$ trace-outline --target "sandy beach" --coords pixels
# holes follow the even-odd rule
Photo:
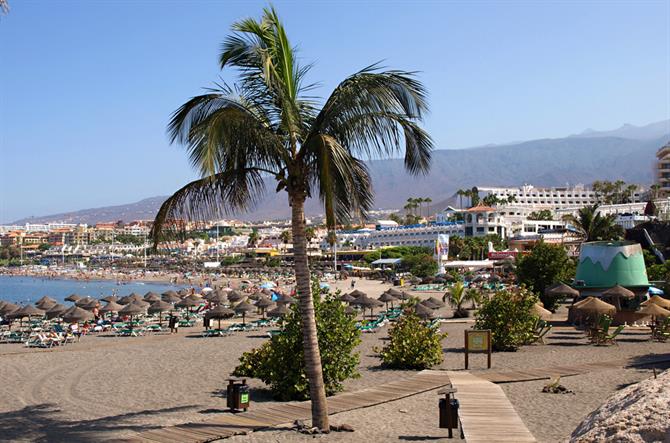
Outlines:
[[[31,349],[13,344],[0,344],[0,441],[91,441],[112,440],[161,426],[205,420],[226,409],[223,393],[227,379],[242,352],[258,346],[269,338],[263,329],[219,338],[200,338],[201,326],[191,328],[181,328],[178,335],[160,334],[134,338],[121,338],[105,334],[84,336],[80,342],[53,349]],[[540,393],[543,381],[504,384],[503,389],[532,433],[542,442],[564,441],[581,420],[615,390],[651,376],[650,369],[618,369],[565,378],[562,383],[576,394],[560,395]],[[385,404],[335,415],[331,422],[351,424],[357,432],[333,434],[327,438],[334,441],[380,441],[438,439],[446,436],[445,430],[437,428],[437,393],[433,391]],[[596,347],[587,344],[582,333],[568,327],[556,329],[548,336],[546,345],[527,346],[515,353],[494,353],[493,368],[544,368],[552,365],[603,361],[670,352],[669,345],[647,341],[648,332],[631,328],[624,332],[618,346]],[[388,330],[386,326],[377,333],[364,334],[359,348],[361,377],[345,382],[345,390],[351,391],[411,376],[414,372],[382,369],[372,347],[384,345]],[[446,321],[439,328],[450,335],[444,341],[445,360],[437,369],[463,370],[463,331],[473,323]],[[313,438],[291,431],[268,430],[235,438],[229,441],[306,441]],[[273,400],[260,380],[250,380],[252,401],[260,403]],[[388,287],[375,281],[358,281],[356,287],[375,297]],[[474,356],[471,365],[473,372],[484,370],[484,356]],[[439,313],[448,318],[451,312],[445,308]],[[349,289],[349,281],[335,284]]]

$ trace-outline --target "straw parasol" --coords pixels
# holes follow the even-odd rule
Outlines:
[[[617,284],[614,286],[602,292],[603,297],[611,299],[618,310],[622,309],[620,300],[623,298],[626,299],[631,299],[635,297],[635,293]]]
[[[34,317],[42,317],[45,313],[45,311],[31,305],[26,305],[12,312],[10,315],[15,318]]]
[[[160,300],[156,301],[148,307],[148,313],[159,313],[159,324],[162,328],[162,313],[165,312],[171,311],[175,309],[173,305],[169,303],[164,301]]]
[[[223,304],[227,302],[227,299],[226,294],[220,291],[213,291],[213,293],[207,297],[205,298],[211,303],[213,303],[219,305]]]
[[[124,306],[114,301],[110,301],[103,307],[100,310],[101,313],[111,313],[116,312],[118,313]]]
[[[244,299],[246,296],[240,292],[235,290],[228,292],[228,300],[233,303],[238,302]]]
[[[84,297],[79,299],[80,300],[75,301],[75,305],[79,307],[81,307],[89,303],[93,300],[94,300],[92,297],[88,296]]]
[[[575,309],[588,314],[603,315],[613,315],[616,311],[616,307],[599,299],[591,296],[588,300],[582,303],[575,307]]]
[[[99,301],[95,299],[91,299],[88,303],[78,306],[80,307],[87,310],[92,310],[96,308],[100,305]]]
[[[62,315],[63,321],[70,323],[76,323],[94,318],[92,313],[81,308],[75,306],[75,307],[67,311]]]
[[[390,287],[386,292],[393,296],[397,299],[400,299],[401,294],[402,296],[402,291],[399,290],[393,287]]]
[[[549,287],[545,290],[545,294],[555,296],[568,296],[577,297],[580,295],[579,291],[575,289],[564,283],[559,283]]]
[[[187,297],[179,301],[174,305],[175,307],[184,308],[188,308],[196,306],[198,306],[203,302],[190,298]]]
[[[108,303],[111,302],[116,302],[118,301],[118,297],[114,295],[110,295],[102,298],[100,300]]]
[[[190,292],[188,289],[184,288],[177,292],[177,295],[183,298],[190,294]]]
[[[35,305],[38,308],[45,311],[49,310],[49,309],[57,304],[57,302],[52,299],[44,299],[44,300],[36,302]]]
[[[19,306],[15,304],[7,302],[0,308],[0,313],[4,316],[10,315],[12,313],[18,310]]]
[[[361,296],[354,302],[352,302],[364,308],[369,308],[371,311],[371,316],[373,313],[374,307],[378,307],[383,306],[383,303],[375,299],[367,297],[368,296]]]
[[[290,304],[297,303],[297,300],[289,295],[285,294],[282,294],[277,298],[276,303],[279,304]]]
[[[82,298],[82,297],[74,293],[68,296],[69,297],[64,298],[65,301],[74,302],[75,302]]]
[[[367,296],[367,294],[357,289],[355,289],[348,294],[352,296],[353,297],[358,298],[360,297]]]
[[[543,320],[547,320],[551,319],[552,312],[546,309],[538,303],[536,303],[532,306],[531,311],[531,313],[539,317]]]
[[[643,306],[646,306],[650,304],[655,304],[661,307],[666,309],[670,309],[670,300],[664,298],[658,295],[654,295],[648,300],[642,303]]]
[[[223,306],[219,305],[209,311],[205,315],[206,317],[212,319],[218,319],[218,328],[221,329],[221,318],[230,318],[236,315],[234,311]]]
[[[46,311],[45,316],[46,314],[47,319],[51,319],[62,316],[64,312],[70,309],[66,306],[61,304],[55,304],[55,305],[50,308],[50,309]]]
[[[422,301],[418,304],[420,304],[426,307],[434,310],[439,308],[439,306],[433,303],[430,299],[427,299]]]
[[[388,311],[388,303],[390,302],[393,308],[393,303],[394,301],[398,301],[398,299],[389,293],[384,291],[378,299],[380,302],[384,302],[386,304],[386,308]]]
[[[424,305],[420,303],[416,305],[415,304],[414,311],[417,316],[418,316],[423,319],[434,318],[435,315],[433,310]]]
[[[595,298],[596,297],[590,296],[579,301],[574,303],[571,307],[576,308],[582,305],[588,301]]]
[[[240,312],[243,316],[243,324],[246,324],[246,313],[248,312],[252,312],[256,309],[255,306],[245,301],[242,301],[237,305],[233,308],[234,312],[239,314]]]
[[[52,306],[58,302],[54,299],[47,296],[44,296],[35,302],[35,306],[36,305],[44,304],[45,302],[50,303],[51,303]]]
[[[144,301],[151,303],[161,300],[161,298],[159,294],[150,291],[145,294],[143,298]]]
[[[136,303],[129,303],[124,306],[117,312],[121,315],[128,315],[132,317],[133,315],[137,315],[145,312],[145,308],[142,306]]]
[[[133,292],[127,296],[127,300],[128,299],[132,301],[143,301],[143,297],[142,296],[138,294]]]
[[[249,299],[256,301],[260,300],[262,298],[266,295],[259,291],[258,291],[254,293],[250,295],[249,294]]]
[[[396,297],[401,300],[409,300],[412,296],[408,292],[404,291],[400,291],[400,295]]]
[[[271,310],[266,313],[271,317],[281,317],[287,314],[288,313],[288,309],[286,305],[284,304],[278,304],[277,307]]]
[[[670,316],[670,310],[665,309],[657,304],[650,303],[637,312],[640,314],[648,315],[654,318],[665,318]]]
[[[446,305],[442,300],[438,299],[435,297],[432,296],[428,299],[427,300],[429,301],[434,305],[438,307],[438,308],[442,308],[446,306]]]
[[[345,309],[345,313],[349,315],[355,315],[357,312],[354,308],[350,306],[346,306]]]
[[[270,299],[264,296],[258,300],[255,304],[256,307],[260,309],[264,317],[265,317],[265,313],[268,307],[275,305],[274,304],[274,302]]]
[[[162,296],[164,300],[166,296],[172,297],[176,297],[180,298],[177,293],[173,290],[169,290],[167,291],[162,293],[161,296]]]
[[[163,301],[170,303],[174,303],[179,301],[182,299],[177,295],[176,294],[164,293],[161,297]],[[170,292],[175,292],[173,291],[167,291]]]

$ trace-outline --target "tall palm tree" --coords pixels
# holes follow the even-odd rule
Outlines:
[[[7,0],[0,0],[0,12],[4,14],[7,14],[9,11],[9,5]]]
[[[615,215],[601,215],[598,209],[598,204],[583,207],[578,211],[577,216],[568,215],[563,218],[574,226],[577,230],[581,232],[584,237],[584,241],[598,241],[615,240],[620,239],[623,235],[623,229],[615,223]]]
[[[174,220],[211,217],[221,212],[243,211],[258,202],[268,181],[276,180],[276,192],[285,191],[291,208],[294,264],[303,338],[304,361],[312,405],[312,425],[323,430],[329,429],[325,394],[313,304],[306,246],[304,207],[307,196],[318,195],[325,208],[327,225],[332,228],[336,220],[348,220],[357,215],[364,215],[374,202],[369,171],[363,159],[387,157],[404,153],[405,168],[412,174],[426,173],[429,169],[433,145],[429,135],[418,125],[427,109],[425,89],[412,73],[399,71],[383,71],[375,65],[366,68],[344,79],[319,108],[319,101],[305,94],[314,86],[304,83],[310,66],[299,66],[296,54],[274,9],[265,9],[261,20],[245,19],[233,25],[233,34],[224,41],[220,57],[220,68],[233,67],[239,69],[239,82],[233,87],[221,85],[189,100],[175,111],[169,124],[170,140],[186,147],[192,164],[199,170],[202,178],[189,183],[164,202],[157,214],[153,231],[155,242],[160,239],[160,233],[171,228]]]

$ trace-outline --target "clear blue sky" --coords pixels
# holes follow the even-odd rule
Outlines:
[[[639,125],[670,118],[670,0],[614,2],[596,1],[500,1],[429,2],[349,1],[315,2],[274,2],[305,62],[316,61],[311,78],[322,83],[319,94],[326,95],[344,76],[381,59],[389,67],[419,71],[429,91],[432,112],[425,125],[441,149],[569,135],[587,128],[612,129],[626,122]],[[180,147],[168,145],[165,128],[170,112],[221,75],[227,81],[235,79],[232,72],[219,72],[217,65],[218,46],[235,20],[249,16],[259,16],[266,1],[104,1],[10,0],[11,12],[0,19],[0,223],[21,217],[132,202],[145,197],[170,194],[194,176]]]

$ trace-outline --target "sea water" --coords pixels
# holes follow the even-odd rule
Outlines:
[[[114,281],[94,280],[80,280],[16,276],[0,276],[0,300],[9,301],[13,303],[33,303],[43,296],[48,296],[62,303],[66,297],[74,293],[80,296],[88,296],[99,298],[111,295],[124,296],[134,292],[142,296],[150,291],[160,294],[168,290],[178,290],[184,287],[167,284],[143,282],[118,283]]]

